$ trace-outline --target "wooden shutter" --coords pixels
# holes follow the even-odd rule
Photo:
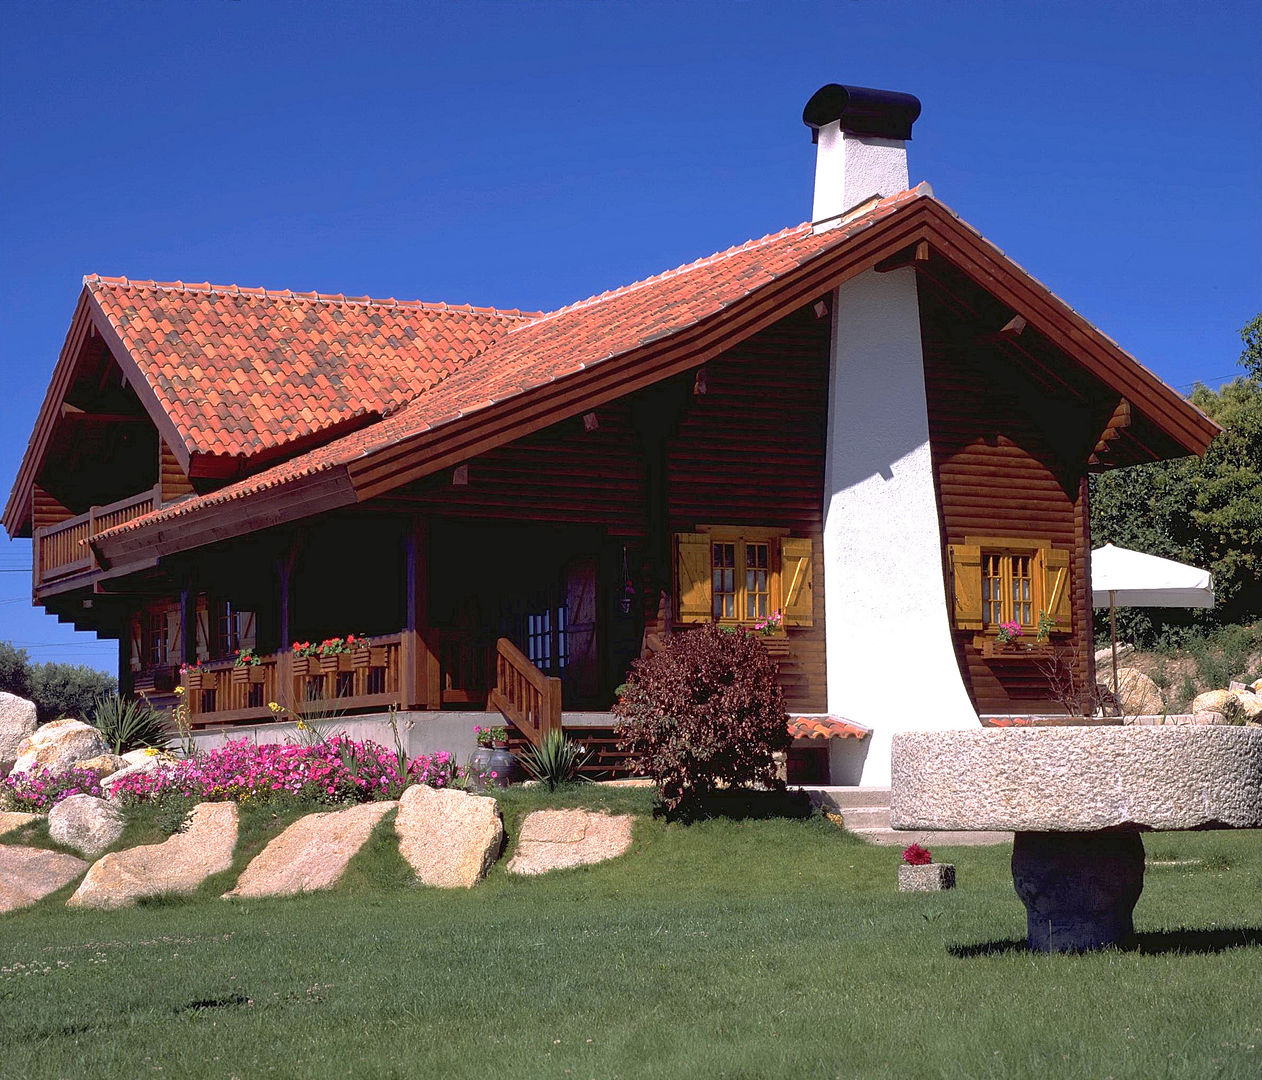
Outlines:
[[[183,660],[183,655],[180,612],[179,608],[167,609],[165,614],[166,626],[166,665],[179,666]]]
[[[1043,604],[1045,610],[1057,623],[1054,632],[1066,633],[1072,630],[1072,608],[1070,584],[1070,553],[1067,549],[1047,548],[1041,550],[1044,578]]]
[[[813,560],[812,541],[808,538],[785,537],[780,541],[781,565],[781,608],[786,626],[813,626]]]
[[[144,665],[143,638],[143,619],[139,614],[131,618],[130,629],[131,646],[129,667],[132,672],[138,672],[142,670]]]
[[[236,613],[238,624],[238,632],[239,648],[243,650],[248,649],[254,649],[256,644],[256,620],[255,613],[251,611],[241,611]]]
[[[708,534],[680,533],[676,535],[677,606],[678,620],[682,623],[708,622],[712,620],[711,555],[711,542]]]
[[[208,660],[211,655],[211,626],[209,604],[208,598],[204,596],[199,596],[196,605],[196,658],[200,661]]]
[[[979,545],[967,544],[949,545],[951,587],[953,599],[952,612],[953,625],[958,629],[979,630],[983,629],[981,585],[981,549]]]

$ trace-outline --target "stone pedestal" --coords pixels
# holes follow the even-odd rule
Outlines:
[[[940,891],[955,888],[955,868],[953,864],[931,864],[918,865],[900,865],[898,869],[898,891]]]
[[[1132,915],[1143,886],[1144,848],[1138,832],[1017,832],[1014,838],[1012,869],[1015,889],[1027,910],[1028,947],[1039,952],[1083,951],[1128,943],[1134,934]]]

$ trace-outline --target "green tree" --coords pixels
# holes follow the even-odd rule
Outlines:
[[[1262,314],[1258,314],[1241,331],[1241,336],[1244,347],[1239,362],[1249,374],[1254,381],[1262,381]]]
[[[117,680],[112,676],[87,666],[53,662],[33,665],[31,672],[31,699],[35,702],[41,723],[64,717],[86,720],[91,714],[94,700],[117,692]]]
[[[1216,608],[1205,612],[1161,612],[1160,621],[1168,624],[1210,626],[1262,618],[1262,382],[1239,378],[1215,391],[1198,384],[1189,399],[1224,428],[1201,460],[1193,457],[1131,467],[1092,478],[1092,536],[1095,547],[1108,542],[1208,568],[1215,576]],[[1130,612],[1119,618],[1119,626],[1143,641],[1151,640],[1154,620],[1143,612]]]
[[[25,698],[31,699],[31,668],[26,650],[18,648],[8,642],[0,642],[0,690]]]

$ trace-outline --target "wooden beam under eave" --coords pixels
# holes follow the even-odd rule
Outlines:
[[[1028,325],[1026,320],[1021,315],[1014,315],[999,331],[1000,336],[1009,339],[1019,337]]]
[[[876,263],[873,268],[877,273],[885,273],[911,266],[925,265],[930,259],[930,246],[927,240],[922,239],[911,245],[906,249]]]

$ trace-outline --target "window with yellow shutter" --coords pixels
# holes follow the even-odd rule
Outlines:
[[[1037,636],[1042,628],[1049,633],[1069,633],[1072,629],[1072,609],[1069,578],[1070,551],[1053,547],[1048,540],[1017,538],[967,536],[964,544],[953,544],[948,547],[953,626],[959,629],[977,630],[986,635],[997,634],[1002,624],[1015,622],[1022,628],[1023,636]]]
[[[675,534],[677,618],[682,623],[718,622],[723,624],[751,626],[779,613],[782,627],[813,625],[813,564],[811,539],[787,536],[784,529],[700,525],[697,532]]]

